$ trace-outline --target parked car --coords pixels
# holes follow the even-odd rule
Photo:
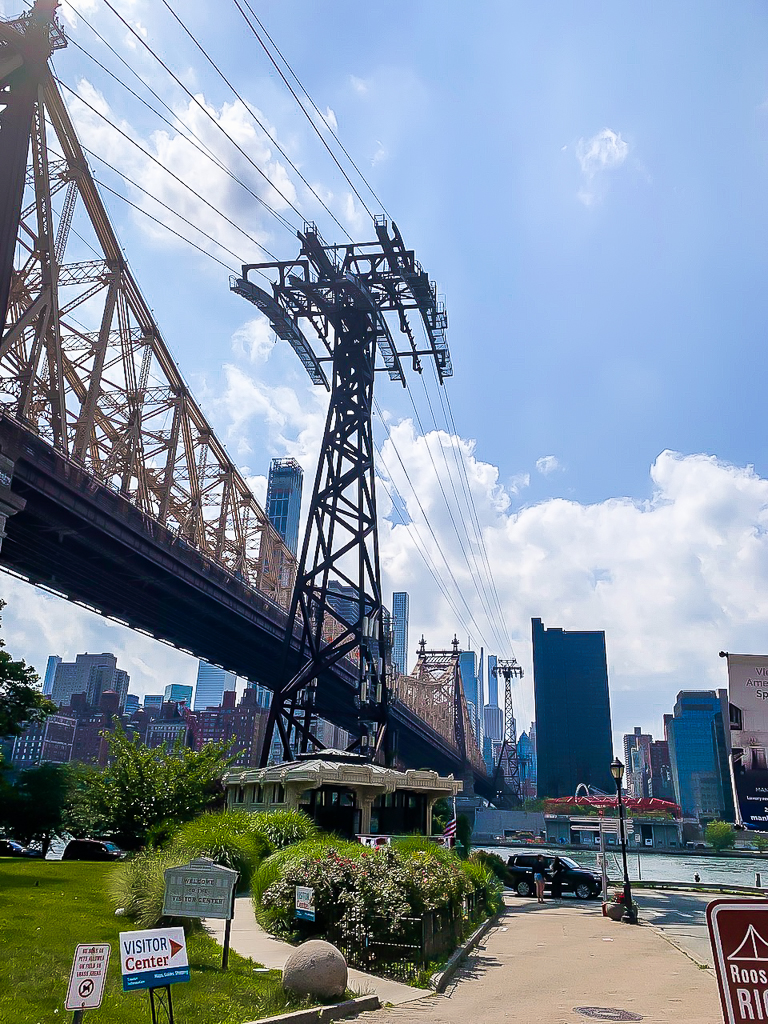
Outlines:
[[[124,852],[115,844],[109,841],[92,839],[73,839],[68,842],[62,854],[62,860],[108,861],[120,859],[125,856]]]
[[[560,859],[565,869],[562,879],[562,892],[573,892],[577,898],[586,900],[600,895],[602,884],[600,875],[581,867],[569,857],[561,855]],[[534,868],[538,861],[538,855],[529,853],[511,855],[506,863],[510,879],[508,884],[521,896],[529,896],[535,893]],[[554,857],[542,854],[546,873],[550,873]],[[545,886],[545,892],[552,888],[549,879]]]
[[[0,839],[0,856],[36,858],[42,857],[42,851],[40,850],[28,847],[14,840],[4,839]]]

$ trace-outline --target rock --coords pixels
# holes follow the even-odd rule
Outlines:
[[[311,995],[323,998],[341,998],[347,988],[347,966],[343,955],[334,945],[323,940],[309,940],[300,945],[289,957],[284,966],[282,978],[284,989],[288,990],[300,995]]]

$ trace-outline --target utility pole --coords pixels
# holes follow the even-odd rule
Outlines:
[[[372,758],[383,753],[386,732],[387,696],[371,416],[375,373],[383,372],[406,387],[404,360],[410,361],[415,372],[422,372],[422,358],[433,359],[440,384],[453,373],[445,333],[447,318],[433,284],[404,243],[396,225],[377,217],[375,242],[326,245],[312,223],[298,234],[302,250],[294,260],[243,266],[241,278],[231,278],[230,289],[254,304],[265,314],[278,337],[291,344],[314,384],[330,389],[329,406],[285,637],[282,669],[270,709],[261,761],[266,765],[275,725],[279,731],[285,759],[292,758],[295,747],[321,746],[311,729],[320,675],[345,657],[357,663],[355,694],[357,730],[353,747]],[[425,344],[417,345],[409,314],[418,313],[426,336]],[[290,673],[295,626],[300,637],[300,668]],[[254,283],[251,273],[266,275],[271,281],[271,292]],[[390,329],[390,317],[406,341],[399,348]],[[303,332],[303,325],[311,327],[312,342]],[[333,374],[330,386],[325,369],[329,364]]]

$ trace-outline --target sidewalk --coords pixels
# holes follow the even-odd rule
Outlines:
[[[242,896],[235,899],[235,915],[232,922],[230,945],[232,949],[244,957],[248,957],[270,969],[282,969],[286,960],[295,947],[268,934],[256,922],[250,896]],[[396,1005],[424,996],[424,991],[389,979],[384,979],[360,971],[349,969],[349,987],[360,995],[377,994],[381,1002]],[[223,946],[225,921],[208,919],[203,922],[206,930]]]
[[[359,1024],[406,1024],[494,1024],[501,1021],[549,1024],[584,1024],[588,1020],[632,1020],[650,1024],[722,1024],[715,976],[711,970],[703,970],[648,925],[635,927],[603,919],[599,905],[567,901],[540,906],[534,901],[507,898],[507,911],[459,971],[444,995],[422,998],[418,1002],[359,1016]],[[578,1013],[576,1009],[602,1008],[612,1014]]]
[[[360,1024],[492,1024],[503,1021],[531,1024],[584,1024],[589,1019],[641,1021],[645,1024],[722,1024],[714,971],[702,969],[649,925],[634,927],[604,919],[599,904],[571,900],[539,906],[535,901],[507,896],[505,913],[459,970],[442,996],[356,971],[350,971],[350,986],[362,994],[376,994],[392,1007],[357,1017]],[[293,947],[268,935],[256,924],[249,897],[237,898],[231,945],[237,952],[271,968],[281,968]],[[208,921],[205,926],[219,941],[223,941],[224,922]],[[578,1013],[576,1008],[614,1011],[604,1015]]]

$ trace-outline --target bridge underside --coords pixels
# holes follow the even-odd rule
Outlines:
[[[0,452],[14,463],[9,499],[23,499],[24,508],[8,518],[0,555],[0,566],[56,593],[189,653],[272,688],[279,681],[286,614],[280,607],[254,591],[120,495],[105,486],[7,415],[0,414]],[[464,766],[457,751],[399,700],[393,700],[390,717],[391,744],[396,760],[405,767],[430,768],[459,776],[468,769],[477,793],[492,798],[492,784],[486,777]],[[318,690],[317,713],[344,728],[353,729],[357,721],[353,699],[357,672],[342,661],[326,673]],[[295,672],[300,665],[297,634],[289,671]],[[0,492],[9,490],[0,479]]]

